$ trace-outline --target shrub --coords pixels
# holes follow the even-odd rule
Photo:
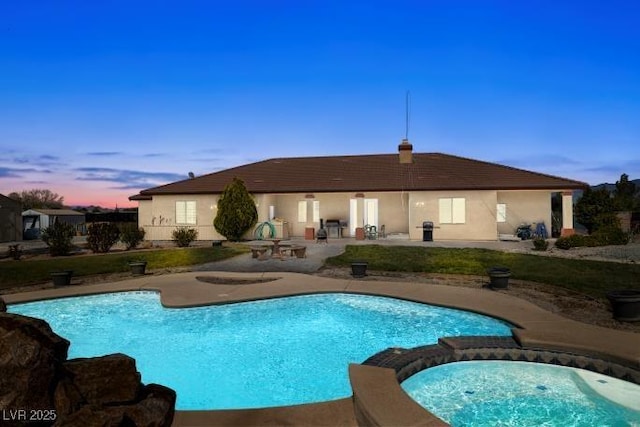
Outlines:
[[[132,224],[127,224],[122,226],[120,235],[120,239],[125,245],[127,250],[135,248],[143,241],[146,234],[144,228],[139,228]]]
[[[534,239],[533,240],[534,250],[539,251],[546,251],[548,247],[548,243],[546,239],[542,238],[536,238]]]
[[[597,242],[598,246],[609,245],[626,245],[629,241],[629,234],[622,231],[620,227],[616,225],[604,225],[600,227],[595,231],[592,237]]]
[[[43,230],[41,237],[44,243],[49,247],[50,255],[57,256],[68,255],[73,247],[72,240],[75,234],[75,229],[73,225],[58,221],[57,222]]]
[[[560,249],[564,249],[566,250],[575,247],[587,246],[587,236],[575,234],[570,236],[565,237],[561,237],[556,240],[555,246]]]
[[[112,223],[96,223],[88,226],[88,231],[87,244],[91,251],[95,253],[104,253],[108,252],[114,244],[118,241],[120,234],[118,227]]]
[[[254,199],[247,190],[242,179],[234,178],[232,182],[226,186],[218,202],[218,211],[213,223],[216,231],[231,241],[239,241],[245,233],[257,223],[258,217],[257,210]]]
[[[172,233],[172,238],[178,247],[189,247],[190,243],[197,239],[198,233],[196,229],[185,227],[177,227]]]

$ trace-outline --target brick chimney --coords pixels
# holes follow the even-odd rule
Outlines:
[[[406,138],[400,143],[398,147],[399,153],[399,160],[401,164],[408,163],[412,163],[412,153],[413,147]]]

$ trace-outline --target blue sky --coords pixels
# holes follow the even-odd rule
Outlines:
[[[52,189],[72,205],[132,206],[127,198],[142,189],[186,178],[189,171],[198,175],[270,157],[392,153],[405,135],[405,94],[411,91],[409,138],[417,152],[444,152],[594,183],[615,182],[622,172],[640,178],[640,2],[628,1],[338,1],[121,1],[9,0],[0,3],[0,193],[39,188]]]

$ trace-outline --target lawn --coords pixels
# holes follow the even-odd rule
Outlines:
[[[510,268],[513,279],[518,279],[543,283],[565,288],[602,299],[611,289],[638,288],[640,273],[640,265],[570,259],[555,257],[510,253],[483,249],[422,248],[418,247],[370,245],[346,246],[346,253],[327,259],[326,266],[348,267],[353,260],[367,260],[369,270],[405,272],[441,273],[475,275],[485,275],[488,268],[494,266],[504,266]]]
[[[232,257],[248,251],[246,247],[239,245],[227,245],[219,247],[199,247],[156,249],[91,255],[75,255],[33,260],[26,259],[17,261],[7,260],[0,262],[0,289],[42,283],[50,280],[51,271],[73,270],[73,277],[116,273],[129,271],[128,262],[135,260],[143,259],[147,261],[147,269],[157,269],[196,265]]]

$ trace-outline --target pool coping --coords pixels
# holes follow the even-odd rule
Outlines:
[[[512,331],[514,339],[524,348],[533,351],[547,351],[579,355],[623,366],[640,371],[640,334],[604,328],[571,320],[545,310],[529,302],[510,295],[508,290],[495,290],[420,283],[329,278],[297,273],[273,272],[268,273],[208,272],[199,271],[161,275],[151,274],[117,282],[81,285],[2,295],[7,304],[55,298],[123,291],[158,291],[164,306],[177,308],[238,302],[295,295],[340,292],[386,296],[475,312],[504,320],[516,326]],[[228,425],[380,425],[373,419],[365,420],[352,403],[364,400],[360,383],[367,384],[368,393],[378,395],[367,405],[385,409],[385,422],[392,420],[393,413],[409,422],[408,414],[422,414],[416,419],[411,419],[411,425],[444,425],[440,419],[430,419],[424,409],[416,410],[414,403],[400,388],[396,378],[397,389],[389,381],[389,373],[383,374],[388,368],[363,365],[349,366],[354,396],[350,398],[321,403],[262,409],[211,411],[177,411],[173,426]],[[272,282],[240,285],[211,284],[197,280],[195,276],[207,276],[237,278],[278,278]]]

